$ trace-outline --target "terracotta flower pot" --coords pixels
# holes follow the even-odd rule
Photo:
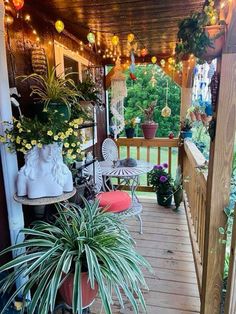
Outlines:
[[[88,279],[88,274],[87,272],[83,272],[82,274],[81,272],[81,277],[82,297],[82,308],[86,308],[90,306],[94,300],[97,294],[98,290],[98,285],[96,281],[95,283],[95,287],[93,290]],[[73,285],[74,275],[72,272],[63,283],[60,288],[59,291],[62,297],[67,305],[72,306],[73,292]]]
[[[155,136],[158,126],[158,124],[156,123],[144,123],[140,126],[142,126],[143,134],[145,139],[153,139]]]
[[[206,51],[203,56],[204,59],[208,61],[210,61],[217,57],[221,55],[222,51],[225,41],[225,27],[222,25],[213,25],[211,26],[206,26],[206,28],[205,29],[208,34],[209,37],[212,41],[212,46],[214,47],[208,47]]]

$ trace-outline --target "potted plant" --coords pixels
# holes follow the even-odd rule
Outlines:
[[[192,123],[187,117],[185,120],[181,121],[181,127],[180,125],[181,130],[180,134],[181,138],[185,139],[186,138],[192,138],[192,130],[191,132],[192,127]]]
[[[171,207],[170,206],[172,202],[172,196],[173,192],[172,187],[172,181],[171,177],[166,171],[168,167],[168,163],[164,163],[161,165],[156,165],[148,174],[148,183],[153,186],[153,187],[156,192],[157,196],[157,201],[159,205],[167,207]]]
[[[179,26],[178,37],[179,41],[176,46],[176,55],[179,60],[184,59],[188,59],[189,55],[193,54],[195,57],[199,58],[202,62],[206,61],[210,61],[221,54],[224,43],[224,25],[216,23],[218,22],[217,12],[214,8],[214,1],[210,1],[208,6],[205,7],[203,12],[196,12],[192,14],[188,17],[179,22]]]
[[[87,77],[84,81],[80,82],[77,86],[77,90],[79,91],[81,96],[79,98],[81,105],[84,102],[88,103],[88,102],[93,104],[94,105],[102,106],[103,104],[100,93],[96,86],[96,85],[93,80],[89,77]]]
[[[91,204],[85,201],[83,209],[74,204],[63,204],[57,205],[58,212],[54,222],[50,223],[37,220],[31,228],[24,228],[21,232],[25,237],[23,243],[14,245],[2,251],[0,255],[17,250],[23,249],[22,253],[13,260],[0,267],[0,274],[5,271],[12,271],[1,284],[0,292],[4,292],[14,286],[14,282],[21,276],[27,278],[24,284],[13,293],[1,313],[5,311],[17,294],[21,291],[23,299],[23,311],[27,307],[27,313],[52,313],[55,307],[56,297],[59,290],[68,305],[72,307],[73,313],[82,313],[82,308],[89,306],[94,299],[98,290],[105,313],[111,314],[112,292],[118,296],[118,300],[122,303],[121,289],[130,301],[134,309],[134,313],[138,313],[138,302],[145,309],[145,303],[141,290],[141,286],[147,288],[141,267],[151,269],[146,260],[135,251],[134,242],[126,228],[117,215],[105,211],[101,211],[97,202]],[[34,287],[31,301],[26,301],[27,295],[32,287]]]
[[[131,120],[126,120],[125,123],[125,133],[127,138],[132,138],[136,135],[135,134],[136,118],[132,118]]]
[[[174,179],[173,188],[173,193],[175,205],[175,210],[179,210],[178,209],[180,205],[183,200],[183,187],[181,167],[179,166],[178,165],[176,172],[175,181]]]
[[[21,76],[22,81],[29,81],[34,83],[30,84],[31,92],[30,96],[34,96],[35,101],[37,102],[38,110],[36,108],[36,114],[37,112],[41,118],[42,116],[41,111],[46,110],[50,107],[54,110],[56,110],[63,116],[65,120],[69,120],[71,113],[71,108],[74,104],[78,103],[78,98],[82,96],[76,87],[74,81],[70,77],[71,73],[68,73],[63,76],[62,74],[58,76],[56,74],[56,67],[48,68],[47,75],[44,76],[36,73],[31,74],[27,76]]]
[[[138,106],[142,111],[144,115],[144,123],[141,124],[145,140],[146,139],[152,139],[154,138],[158,127],[158,123],[155,123],[153,119],[154,115],[154,110],[156,105],[156,101],[153,101],[148,108],[144,109],[140,106]]]

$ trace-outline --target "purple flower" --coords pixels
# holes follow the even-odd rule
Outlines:
[[[156,165],[155,164],[154,169],[160,170],[163,170],[163,167],[160,165]]]
[[[168,163],[163,163],[163,167],[166,168],[168,168]]]
[[[160,178],[160,182],[164,183],[168,180],[166,176],[161,176]]]

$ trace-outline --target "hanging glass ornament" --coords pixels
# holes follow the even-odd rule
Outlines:
[[[128,34],[127,39],[129,43],[132,43],[134,41],[134,37],[135,37],[133,33],[129,33],[131,34]]]
[[[13,4],[16,10],[18,11],[22,9],[24,5],[24,0],[13,0]]]
[[[61,33],[64,29],[64,24],[61,20],[57,20],[55,23],[55,27],[58,33]]]
[[[154,65],[157,61],[157,59],[154,55],[151,59],[151,60]]]
[[[113,45],[113,46],[117,46],[119,42],[119,37],[116,35],[114,35],[111,40]]]
[[[166,102],[165,106],[162,110],[161,113],[162,117],[170,117],[171,115],[171,110],[169,106],[168,105],[168,88],[169,90],[168,86],[168,82],[167,80],[166,95]]]
[[[164,59],[161,59],[160,63],[162,67],[165,67],[165,63],[166,63]]]
[[[94,44],[95,42],[95,37],[94,33],[90,32],[89,32],[87,36],[87,40],[88,40],[90,44]]]

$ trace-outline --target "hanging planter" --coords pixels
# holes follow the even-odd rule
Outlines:
[[[205,31],[209,37],[212,43],[210,47],[207,47],[206,51],[205,52],[202,56],[201,58],[209,62],[210,62],[215,58],[220,56],[222,52],[224,46],[225,40],[225,26],[223,25],[210,25],[212,26],[207,26],[205,27]]]
[[[82,307],[83,309],[88,307],[92,304],[95,299],[98,292],[98,285],[96,281],[95,281],[94,285],[94,289],[92,289],[88,276],[88,272],[82,272],[81,275],[81,280],[82,300]],[[60,293],[62,297],[66,304],[72,307],[73,293],[74,279],[74,275],[72,272],[64,281],[59,290]]]

